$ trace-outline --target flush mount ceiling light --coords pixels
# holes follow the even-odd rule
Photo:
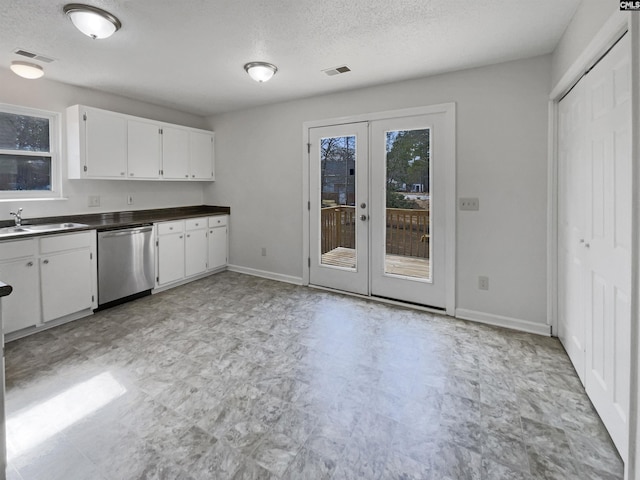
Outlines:
[[[42,77],[44,74],[43,68],[39,65],[27,62],[19,61],[12,61],[10,68],[13,72],[21,77],[28,79],[36,79]]]
[[[121,22],[113,15],[106,11],[96,7],[80,4],[66,4],[63,9],[64,13],[68,16],[76,28],[86,35],[94,39],[100,39],[107,38],[121,28]]]
[[[251,62],[244,65],[244,69],[249,75],[252,79],[260,83],[266,82],[272,78],[278,70],[276,66],[272,64],[264,62]]]

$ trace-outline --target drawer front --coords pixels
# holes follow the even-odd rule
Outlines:
[[[91,245],[92,236],[95,236],[95,231],[89,231],[87,232],[48,236],[40,238],[40,250],[41,254],[51,253],[82,248],[89,248]]]
[[[215,227],[226,226],[228,222],[228,215],[219,215],[217,216],[209,217],[209,223],[208,225],[210,228]]]
[[[202,229],[204,229],[208,226],[206,217],[201,218],[187,219],[185,222],[187,231]]]
[[[15,258],[34,256],[37,252],[37,238],[28,239],[13,241],[6,241],[0,242],[0,260],[9,260]]]
[[[157,226],[158,234],[163,235],[175,233],[179,233],[184,231],[184,221],[180,220],[181,221],[177,221],[158,223]]]

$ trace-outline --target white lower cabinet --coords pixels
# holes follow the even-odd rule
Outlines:
[[[210,217],[209,221],[208,244],[208,268],[211,270],[225,266],[227,264],[228,252],[227,216],[219,216],[215,217]]]
[[[73,251],[48,255],[40,259],[40,269],[42,292],[42,307],[43,321],[47,322],[82,310],[91,308],[93,303],[91,287],[91,268],[89,247]]]
[[[158,275],[156,280],[158,285],[166,285],[181,280],[185,277],[185,260],[184,251],[185,247],[184,230],[184,221],[171,221],[157,224],[157,268]]]
[[[4,321],[4,333],[7,334],[30,327],[36,327],[48,322],[72,315],[95,307],[95,273],[96,251],[95,231],[82,232],[0,242],[0,278],[13,287],[12,295],[5,298],[2,304],[2,314]]]
[[[187,277],[203,273],[207,270],[208,253],[207,236],[207,218],[185,220],[186,228],[185,253],[185,274]]]
[[[162,287],[188,279],[225,266],[227,262],[227,216],[203,217],[175,221],[156,223],[157,241],[157,286]]]

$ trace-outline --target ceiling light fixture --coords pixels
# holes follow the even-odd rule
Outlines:
[[[36,79],[42,77],[44,74],[43,68],[39,65],[27,62],[19,61],[12,61],[10,68],[14,73],[21,77],[28,79]]]
[[[66,4],[63,9],[64,13],[68,16],[76,28],[86,35],[94,39],[100,39],[107,38],[121,28],[121,22],[113,15],[106,11],[96,7],[82,4]]]
[[[272,64],[264,62],[251,62],[244,65],[244,69],[249,75],[252,79],[260,83],[266,82],[272,78],[278,70],[276,66]]]

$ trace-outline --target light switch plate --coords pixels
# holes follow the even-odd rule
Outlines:
[[[88,206],[91,207],[99,207],[100,205],[100,196],[98,195],[92,195],[88,197]]]
[[[479,199],[477,198],[459,198],[459,210],[470,211],[478,211],[479,209]]]

